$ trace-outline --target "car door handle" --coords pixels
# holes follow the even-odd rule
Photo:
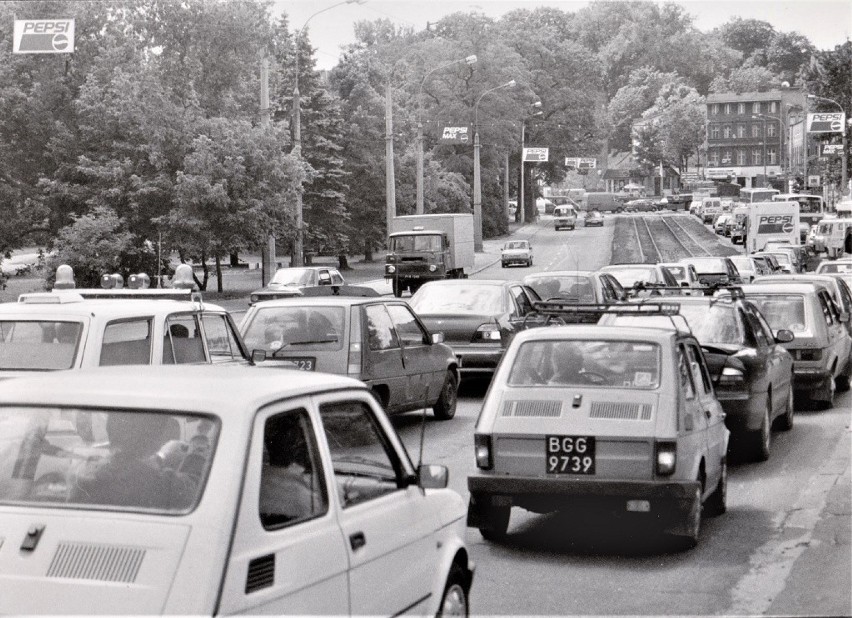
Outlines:
[[[350,535],[350,545],[353,551],[356,551],[362,547],[366,545],[366,538],[363,532],[357,532]]]

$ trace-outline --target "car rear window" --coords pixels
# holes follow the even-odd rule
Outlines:
[[[721,259],[708,259],[704,260],[696,260],[692,262],[698,274],[712,274],[727,273],[727,269],[725,265],[725,261]]]
[[[278,269],[269,284],[286,285],[310,285],[313,279],[313,271],[309,269],[296,268]]]
[[[611,275],[624,287],[631,287],[638,282],[653,283],[658,283],[656,272],[652,266],[647,268],[604,269],[606,272]]]
[[[212,461],[219,433],[219,423],[214,418],[191,414],[92,410],[79,408],[31,407],[2,407],[0,411],[0,505],[52,506],[140,511],[167,514],[183,513],[192,510],[200,500]]]
[[[273,352],[283,349],[322,351],[337,351],[342,349],[344,342],[345,308],[333,306],[312,306],[288,305],[263,307],[256,310],[241,328],[244,341],[250,350],[261,349]]]
[[[495,285],[477,285],[472,282],[465,285],[452,285],[428,284],[416,292],[409,302],[410,306],[419,314],[449,314],[453,313],[486,314],[500,313],[504,311],[504,299],[501,286]]]
[[[759,310],[773,330],[787,329],[796,332],[802,332],[806,330],[807,326],[805,308],[805,300],[803,295],[782,294],[764,295],[749,293],[748,298]]]
[[[817,273],[852,273],[852,263],[824,263],[820,264],[817,270]]]
[[[658,388],[660,373],[660,347],[656,343],[640,341],[600,340],[543,340],[524,342],[515,356],[507,384],[514,386],[532,386],[559,387],[572,386],[640,389],[649,390]]]
[[[82,323],[65,321],[3,320],[0,324],[0,370],[14,370],[37,371],[69,369],[73,367],[83,328]]]
[[[529,279],[525,281],[542,299],[558,298],[583,303],[595,303],[596,299],[592,281],[588,276],[573,276],[557,277],[543,276]]]

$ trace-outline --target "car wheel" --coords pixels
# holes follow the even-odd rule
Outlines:
[[[721,464],[721,475],[716,488],[707,501],[706,510],[709,516],[718,516],[726,512],[727,486],[728,476],[727,459],[723,458]]]
[[[506,535],[511,513],[511,506],[495,506],[491,505],[482,509],[482,523],[479,528],[481,534],[483,538],[489,541],[495,541],[503,539]]]
[[[839,392],[846,392],[850,390],[850,377],[852,377],[852,362],[850,362],[847,367],[845,373],[837,377],[835,381],[836,391]]]
[[[695,490],[685,524],[686,531],[683,537],[683,541],[687,548],[693,548],[697,545],[700,534],[702,514],[702,485],[699,485]]]
[[[825,410],[830,409],[834,406],[834,401],[836,390],[836,381],[829,379],[829,391],[823,400],[816,400],[820,403],[821,408]]]
[[[527,265],[529,267],[531,267],[533,264],[533,259],[532,257],[528,260]]]
[[[468,593],[466,583],[466,578],[462,570],[457,564],[453,564],[448,575],[447,582],[445,588],[437,614],[438,617],[449,616],[469,616],[469,608]]]
[[[785,412],[783,415],[778,418],[777,422],[779,430],[788,431],[793,428],[794,420],[794,395],[792,385],[792,376],[791,379],[791,384],[788,390],[788,394]]]
[[[394,296],[398,298],[402,296],[403,291],[403,287],[399,281],[395,279],[392,284],[392,287]]]
[[[439,420],[448,420],[453,418],[456,412],[457,404],[458,381],[455,372],[448,370],[446,376],[439,398],[433,408],[434,416]]]
[[[754,461],[766,461],[769,457],[770,452],[771,434],[769,405],[767,406],[762,419],[760,428],[756,431],[750,432],[750,455]]]

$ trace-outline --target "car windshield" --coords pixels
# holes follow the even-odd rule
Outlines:
[[[700,259],[690,262],[694,266],[698,274],[712,274],[727,273],[724,259]]]
[[[0,370],[44,371],[69,369],[73,367],[83,328],[82,323],[65,321],[11,320],[2,320],[0,324]]]
[[[526,279],[525,283],[531,287],[543,299],[557,298],[575,301],[579,303],[595,303],[596,299],[591,277],[578,275],[579,276],[543,276]]]
[[[750,259],[746,256],[731,256],[731,260],[740,272],[745,271],[749,271],[754,270],[753,264]]]
[[[852,262],[848,263],[838,263],[824,262],[819,265],[817,272],[820,273],[848,273],[852,272]]]
[[[177,413],[158,413],[47,407],[1,407],[0,412],[0,505],[19,505],[140,511],[164,514],[184,513],[193,509],[200,499],[211,465],[219,433],[219,422],[209,417]]]
[[[241,325],[243,339],[250,350],[262,349],[273,353],[280,350],[318,350],[336,351],[342,349],[344,342],[344,330],[345,310],[340,306],[263,306],[247,316],[246,322]]]
[[[427,284],[415,293],[410,300],[409,305],[419,314],[436,314],[459,313],[482,314],[498,314],[504,311],[502,288],[497,285],[478,285],[474,284],[458,285],[435,285]]]
[[[686,281],[686,267],[684,266],[666,265],[665,268],[674,276],[676,280],[681,281]]]
[[[391,250],[395,252],[411,252],[416,251],[420,252],[441,251],[441,236],[437,234],[418,234],[416,235],[398,236],[392,237]]]
[[[656,389],[659,385],[660,363],[660,348],[656,343],[612,340],[543,340],[527,342],[521,345],[515,357],[507,383],[513,386],[537,386],[560,387],[571,386],[643,389]]]
[[[791,257],[788,253],[784,252],[773,252],[771,255],[775,256],[776,259],[779,263],[790,264],[792,263]]]
[[[521,250],[523,249],[527,249],[528,245],[525,241],[514,241],[506,243],[505,248],[512,250],[517,249]]]
[[[656,272],[652,266],[647,268],[639,268],[607,269],[604,271],[611,275],[624,287],[631,287],[635,284],[640,282],[649,283],[658,283]]]
[[[805,300],[803,295],[779,294],[765,295],[749,293],[748,298],[757,307],[773,330],[787,329],[796,332],[802,332],[806,330],[805,306]]]
[[[278,269],[269,283],[279,285],[310,285],[313,280],[313,275],[314,271],[310,269],[296,268],[289,268],[285,269]]]

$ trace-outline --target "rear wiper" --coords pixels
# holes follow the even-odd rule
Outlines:
[[[279,352],[285,348],[290,347],[302,345],[313,345],[327,343],[333,343],[338,342],[339,339],[337,337],[331,338],[291,342],[285,343],[272,352],[271,358],[275,358],[278,352]]]

